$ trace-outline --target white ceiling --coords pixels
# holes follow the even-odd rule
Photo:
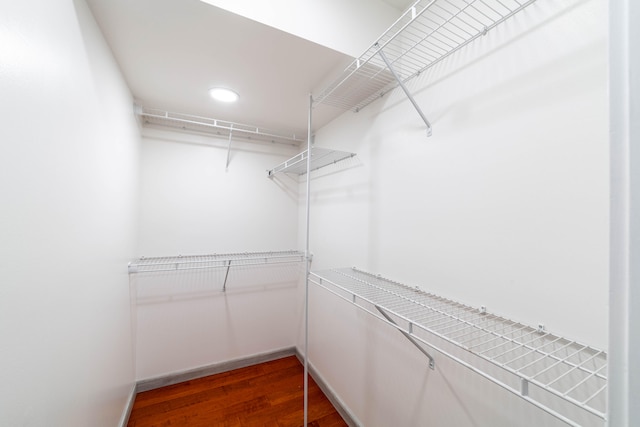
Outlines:
[[[308,110],[308,94],[322,88],[328,78],[342,70],[352,59],[347,55],[197,0],[86,0],[89,5],[117,60],[136,101],[143,106],[208,117],[302,134],[306,133]],[[240,94],[240,101],[232,105],[219,104],[209,98],[207,91],[212,86],[224,86],[232,88]],[[314,129],[320,128],[342,111],[324,108],[314,113]],[[408,0],[384,0],[388,3],[406,4]]]

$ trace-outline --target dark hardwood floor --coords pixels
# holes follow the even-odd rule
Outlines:
[[[295,427],[303,425],[303,367],[295,356],[285,358],[140,393],[136,397],[128,425],[132,427],[163,426],[246,426]],[[309,400],[308,425],[322,427],[346,426],[346,424],[313,380],[309,378]]]

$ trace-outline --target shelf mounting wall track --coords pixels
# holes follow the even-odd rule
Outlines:
[[[536,0],[418,0],[381,36],[359,57],[355,60],[330,84],[314,96],[314,106],[325,104],[345,110],[358,111],[396,87],[405,83],[473,41],[533,3]],[[430,124],[415,102],[409,97],[430,130]],[[405,93],[410,95],[404,86]]]
[[[136,106],[136,114],[143,120],[143,126],[168,128],[183,131],[192,132],[224,138],[228,138],[230,147],[232,137],[253,142],[262,142],[275,143],[295,146],[299,146],[306,140],[293,133],[288,133],[250,125],[242,124],[211,118],[172,112],[140,106]]]
[[[354,153],[321,148],[311,148],[311,157],[310,172],[339,162],[353,157],[357,154]],[[307,149],[301,153],[287,160],[268,171],[268,176],[271,177],[277,173],[284,173],[298,175],[303,175],[307,173]]]
[[[310,281],[362,309],[400,331],[417,346],[423,345],[435,350],[436,363],[439,353],[454,360],[467,368],[572,426],[583,426],[585,418],[593,425],[604,425],[606,415],[607,356],[605,352],[545,331],[488,313],[483,309],[477,309],[353,268],[344,268],[311,272]]]

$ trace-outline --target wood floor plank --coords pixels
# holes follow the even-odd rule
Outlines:
[[[184,426],[256,427],[260,426],[277,427],[298,427],[303,425],[303,367],[295,356],[285,358],[181,383],[140,393],[136,397],[128,424],[129,427]],[[309,378],[309,400],[308,425],[320,427],[341,427],[347,425],[311,378]]]

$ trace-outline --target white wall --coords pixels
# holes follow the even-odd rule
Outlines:
[[[140,256],[159,256],[297,250],[297,182],[284,176],[267,179],[267,171],[298,152],[298,147],[233,141],[229,167],[226,171],[227,141],[198,135],[181,134],[154,129],[145,129],[141,154],[140,238],[138,252]],[[295,344],[295,297],[302,264],[273,269],[231,270],[226,293],[222,293],[217,271],[176,274],[154,275],[139,274],[131,277],[137,297],[136,332],[137,379],[147,379],[247,356],[290,347]]]
[[[542,0],[409,84],[411,91],[433,125],[433,137],[426,138],[424,126],[408,101],[397,91],[356,114],[347,113],[317,132],[316,144],[356,152],[361,164],[313,180],[311,249],[314,254],[314,269],[356,266],[473,306],[487,305],[488,311],[532,325],[543,323],[549,331],[602,348],[607,346],[608,254],[608,221],[607,50],[606,1],[600,0],[550,2]],[[546,417],[535,411],[523,418],[517,403],[492,391],[473,394],[452,385],[450,399],[425,399],[426,395],[436,394],[442,380],[459,385],[463,371],[445,368],[425,379],[422,374],[424,359],[413,361],[409,343],[362,325],[357,314],[342,313],[349,321],[332,321],[342,307],[333,299],[312,300],[311,360],[366,425],[546,425]],[[385,377],[406,385],[402,394],[385,385]],[[447,424],[445,414],[458,413],[463,419]],[[395,342],[373,347],[378,340]],[[337,363],[334,354],[346,355]],[[390,415],[389,408],[400,408]]]
[[[0,359],[3,365],[0,386],[0,424],[8,426],[117,426],[133,387],[134,375],[129,292],[126,265],[134,247],[139,134],[132,112],[132,99],[116,64],[84,1],[42,1],[4,2],[0,8],[0,113],[3,118],[0,128],[0,309]]]
[[[229,167],[226,171],[227,140],[145,128],[141,154],[140,171],[141,176],[139,254],[145,256],[157,256],[297,249],[297,182],[286,177],[267,179],[267,171],[300,151],[298,147],[281,144],[248,143],[237,139],[232,142]]]

